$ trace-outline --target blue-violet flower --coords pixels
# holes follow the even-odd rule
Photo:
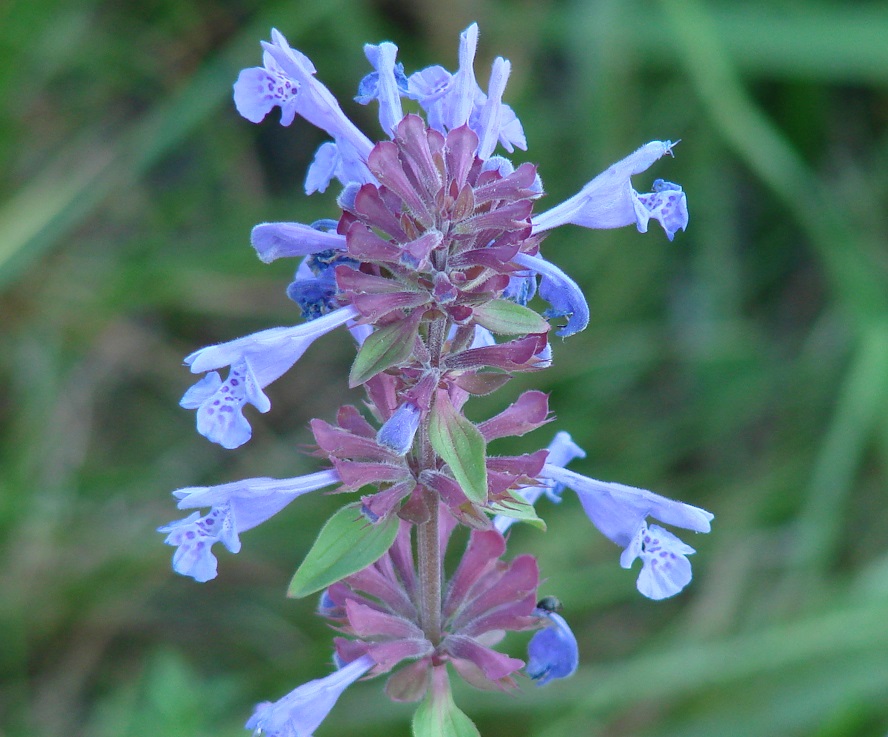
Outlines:
[[[533,233],[539,233],[564,224],[571,223],[590,228],[606,229],[622,227],[635,223],[640,232],[646,232],[649,218],[659,220],[670,241],[677,230],[684,230],[688,222],[686,196],[677,185],[657,180],[654,193],[641,195],[631,186],[630,177],[646,170],[658,159],[667,154],[672,155],[672,148],[677,144],[667,140],[649,142],[593,179],[577,194],[553,208],[533,217]]]
[[[364,655],[343,666],[326,677],[305,683],[275,702],[264,702],[257,705],[253,714],[245,726],[253,731],[254,737],[311,737],[330,712],[341,695],[348,687],[373,667],[374,662],[371,657]]]
[[[570,677],[576,671],[579,661],[579,653],[578,644],[572,631],[562,616],[555,612],[537,608],[534,613],[545,622],[545,627],[533,635],[528,645],[528,660],[525,670],[529,677],[536,681],[538,686],[544,685],[552,680]]]
[[[271,403],[262,390],[290,369],[316,339],[360,315],[357,309],[350,305],[298,326],[272,328],[235,340],[201,349],[184,358],[193,373],[210,372],[186,392],[179,403],[186,409],[197,409],[197,428],[199,433],[228,449],[236,448],[248,441],[253,431],[242,412],[243,405],[249,403],[264,413],[270,409]],[[230,365],[229,377],[223,383],[218,372],[212,370]]]
[[[649,529],[645,521],[648,516],[668,524],[698,532],[709,532],[713,515],[707,511],[691,505],[669,499],[646,490],[620,484],[592,479],[548,463],[544,467],[542,476],[560,483],[576,492],[589,519],[604,535],[625,549],[620,559],[622,567],[629,568],[637,557],[641,557],[643,566],[637,582],[638,591],[649,598],[658,600],[672,596],[682,590],[691,581],[691,568],[686,556],[696,551],[670,533],[654,525]]]
[[[190,576],[199,582],[205,582],[217,576],[217,561],[211,550],[213,544],[220,541],[232,554],[240,551],[239,534],[260,524],[274,515],[299,496],[339,482],[339,475],[332,469],[289,479],[255,478],[208,487],[188,487],[173,492],[179,509],[211,507],[210,512],[203,516],[198,511],[183,519],[158,528],[158,532],[167,533],[166,543],[177,547],[173,560],[173,568],[178,574]]]

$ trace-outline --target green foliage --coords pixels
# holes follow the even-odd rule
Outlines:
[[[522,498],[511,492],[510,493],[512,500],[500,502],[496,502],[490,505],[490,509],[493,514],[497,514],[512,518],[531,525],[543,531],[547,529],[545,522],[538,515],[534,506],[528,503]]]
[[[302,598],[318,591],[374,563],[390,548],[398,532],[399,520],[396,516],[387,517],[372,525],[362,514],[359,502],[347,505],[334,514],[322,528],[314,544],[292,578],[287,594],[291,598]]]
[[[236,116],[229,93],[240,68],[260,63],[259,40],[275,25],[312,60],[349,115],[372,137],[380,135],[375,110],[349,101],[367,67],[362,43],[395,40],[408,72],[432,63],[455,69],[457,33],[475,19],[482,25],[477,74],[483,87],[494,55],[512,60],[506,98],[524,125],[530,149],[511,158],[537,163],[547,193],[536,209],[556,205],[617,159],[651,138],[683,139],[676,152],[634,182],[640,191],[662,176],[688,191],[691,225],[670,244],[659,232],[557,230],[542,243],[542,253],[572,276],[589,297],[592,320],[585,333],[553,342],[554,368],[514,379],[501,393],[469,402],[469,417],[483,420],[530,386],[548,391],[557,423],[515,440],[496,440],[498,453],[528,452],[546,445],[555,429],[567,429],[590,455],[576,470],[674,496],[714,511],[713,533],[693,539],[695,581],[678,600],[653,604],[636,596],[633,574],[618,568],[617,549],[594,532],[570,495],[558,506],[539,501],[550,532],[512,528],[511,553],[539,552],[546,592],[559,596],[581,642],[581,671],[570,681],[538,690],[523,682],[520,697],[456,689],[458,702],[486,737],[733,737],[870,737],[888,732],[886,490],[888,486],[888,297],[885,254],[888,204],[888,10],[879,2],[760,0],[575,0],[562,3],[390,3],[233,0],[223,3],[18,0],[0,10],[0,552],[0,722],[5,737],[239,735],[255,701],[279,698],[300,683],[330,672],[330,630],[312,616],[313,602],[282,597],[289,574],[342,501],[315,494],[243,537],[239,555],[219,554],[220,578],[203,586],[174,576],[156,527],[178,517],[169,490],[262,475],[286,477],[318,469],[298,448],[312,441],[306,423],[359,396],[344,389],[355,346],[348,334],[329,335],[268,391],[275,406],[267,415],[250,414],[254,440],[232,453],[207,444],[177,400],[192,381],[181,358],[198,347],[299,319],[283,292],[294,263],[260,264],[249,246],[249,229],[257,222],[335,217],[334,192],[303,197],[305,167],[324,138],[304,123],[252,125]],[[407,735],[410,710],[387,702],[377,680],[350,688],[317,737]],[[519,657],[525,640],[516,635],[505,647]]]
[[[454,477],[469,500],[478,504],[485,504],[487,500],[486,442],[478,429],[452,406],[448,395],[444,392],[439,392],[430,414],[429,437],[432,447],[449,466]]]
[[[235,684],[216,677],[202,680],[197,672],[175,652],[159,648],[146,665],[139,679],[100,701],[88,732],[95,737],[150,737],[160,733],[167,737],[209,737],[206,727],[208,715],[217,718],[226,713],[223,706],[235,694]],[[238,734],[233,725],[225,734],[233,736]]]
[[[362,344],[352,365],[348,380],[349,386],[353,388],[360,385],[379,373],[407,360],[413,351],[417,322],[412,319],[405,319],[374,331]]]
[[[456,706],[449,684],[445,677],[438,687],[431,687],[415,712],[412,721],[412,727],[413,737],[480,737],[480,733],[470,718]]]
[[[474,309],[474,320],[496,334],[509,335],[522,335],[547,332],[549,328],[548,322],[535,311],[508,300],[493,300]]]

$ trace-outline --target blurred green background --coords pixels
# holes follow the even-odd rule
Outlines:
[[[237,557],[220,550],[220,578],[203,586],[172,574],[157,526],[177,517],[170,490],[260,475],[291,476],[316,468],[299,450],[313,415],[329,419],[342,399],[351,347],[347,334],[329,335],[269,390],[274,411],[250,416],[255,439],[240,450],[227,452],[201,438],[177,400],[193,380],[180,361],[198,347],[298,319],[284,292],[293,264],[260,265],[248,243],[256,222],[335,217],[333,196],[303,196],[303,172],[324,136],[300,120],[284,130],[273,119],[255,127],[236,115],[229,93],[240,68],[260,63],[259,43],[274,25],[315,62],[320,75],[366,132],[378,137],[375,110],[349,102],[367,66],[362,43],[395,40],[408,73],[434,62],[455,70],[458,33],[474,19],[482,26],[477,72],[483,87],[494,55],[509,57],[514,68],[506,97],[524,124],[530,150],[514,158],[537,162],[552,205],[648,139],[683,139],[675,153],[635,180],[641,191],[657,176],[681,183],[689,195],[691,226],[670,245],[656,225],[649,234],[561,228],[544,243],[547,256],[570,272],[588,294],[594,320],[585,332],[555,346],[555,367],[517,380],[474,410],[477,418],[504,406],[529,385],[549,390],[558,421],[590,454],[574,468],[593,476],[638,485],[705,507],[717,515],[711,536],[693,536],[695,581],[683,595],[659,604],[639,597],[613,546],[593,530],[570,495],[560,507],[540,503],[551,532],[516,529],[510,548],[539,553],[547,592],[561,597],[581,643],[582,669],[572,680],[512,696],[458,690],[458,700],[487,736],[882,736],[888,729],[888,278],[888,8],[884,3],[666,0],[415,0],[218,0],[5,0],[0,10],[0,729],[2,737],[196,737],[239,734],[256,701],[275,698],[329,670],[329,629],[312,614],[314,602],[284,599],[288,578],[340,499],[313,494],[251,533]],[[318,735],[407,735],[411,708],[387,703],[379,681],[352,687]],[[494,451],[524,451],[549,442],[551,426]],[[520,655],[526,638],[514,637],[509,649]]]

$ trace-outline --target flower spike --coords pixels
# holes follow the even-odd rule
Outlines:
[[[655,219],[671,239],[688,225],[687,199],[680,185],[657,178],[650,192],[639,194],[631,180],[674,149],[671,141],[651,141],[600,174],[572,198],[538,215],[532,212],[545,191],[534,163],[514,164],[495,150],[527,149],[524,131],[515,113],[504,101],[512,64],[495,56],[486,90],[479,87],[474,68],[480,30],[474,22],[460,34],[456,72],[434,65],[407,76],[393,42],[364,45],[372,71],[360,80],[356,102],[377,105],[383,140],[374,143],[348,118],[309,60],[275,29],[262,45],[262,66],[243,70],[234,85],[234,102],[240,115],[257,124],[280,107],[280,124],[290,127],[298,116],[328,134],[305,172],[305,193],[324,192],[335,180],[342,185],[333,210],[314,223],[264,222],[252,229],[251,244],[262,262],[297,257],[285,294],[301,311],[302,324],[272,328],[192,352],[184,361],[199,378],[179,404],[196,411],[198,432],[226,448],[238,448],[252,436],[244,404],[266,413],[272,404],[264,389],[294,366],[315,340],[340,326],[350,330],[356,352],[348,374],[348,389],[364,391],[364,403],[346,403],[330,418],[309,420],[314,442],[305,451],[325,469],[287,479],[262,477],[172,492],[188,516],[158,528],[174,548],[173,570],[203,583],[217,576],[216,542],[237,554],[243,533],[263,523],[301,496],[319,490],[354,496],[327,521],[293,577],[286,594],[294,598],[320,595],[316,610],[335,630],[335,672],[297,687],[278,701],[258,704],[246,725],[256,737],[312,737],[347,687],[358,680],[389,674],[384,692],[395,702],[420,702],[413,719],[414,736],[480,734],[452,699],[451,673],[479,689],[515,690],[521,670],[540,686],[572,675],[579,665],[578,643],[553,596],[539,599],[540,568],[533,554],[508,555],[506,533],[515,521],[546,530],[533,505],[544,495],[558,504],[565,486],[576,492],[590,521],[622,550],[619,563],[628,570],[640,559],[637,589],[654,601],[675,595],[691,582],[690,547],[660,524],[708,533],[712,514],[642,489],[590,479],[565,467],[586,454],[566,432],[558,432],[547,448],[516,455],[490,452],[507,437],[527,435],[552,420],[549,394],[531,388],[520,392],[504,410],[475,419],[466,402],[499,390],[518,374],[544,370],[555,360],[550,331],[567,338],[587,328],[591,311],[580,286],[549,259],[542,247],[548,230],[568,222],[590,228],[634,226],[643,233]],[[507,632],[531,631],[526,662],[499,648]],[[402,96],[417,102],[419,112],[403,113]],[[539,314],[536,294],[550,306]]]

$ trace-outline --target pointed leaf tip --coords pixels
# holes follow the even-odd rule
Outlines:
[[[360,503],[354,503],[341,508],[326,522],[314,544],[292,578],[286,595],[291,598],[301,598],[321,590],[334,583],[369,566],[381,557],[392,545],[398,532],[399,520],[394,514],[372,525],[361,512]]]
[[[351,389],[364,383],[380,372],[404,362],[409,358],[413,351],[415,338],[422,310],[417,310],[411,316],[376,330],[367,337],[361,346],[350,371],[349,383]]]
[[[518,521],[527,523],[543,531],[546,531],[547,526],[544,520],[538,516],[533,505],[524,499],[517,493],[510,491],[511,500],[505,500],[494,503],[490,505],[490,511],[497,515]]]
[[[496,334],[509,335],[523,335],[544,333],[548,331],[550,326],[546,320],[532,309],[504,299],[496,299],[474,308],[474,321]]]
[[[469,500],[479,504],[485,504],[487,500],[486,442],[478,429],[454,408],[446,391],[441,390],[438,394],[430,416],[429,438],[433,448],[450,467],[452,474]]]

